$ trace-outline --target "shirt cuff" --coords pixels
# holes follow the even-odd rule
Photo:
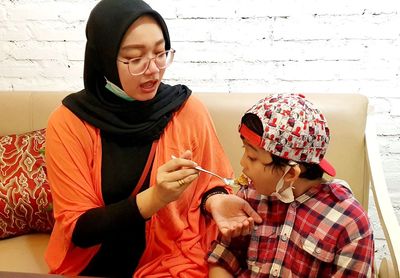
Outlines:
[[[229,250],[225,244],[214,241],[212,245],[211,251],[208,253],[208,257],[207,260],[209,263],[213,263],[221,266],[234,275],[237,275],[241,270],[239,262],[234,254]]]
[[[218,186],[213,188],[212,188],[204,193],[202,197],[201,206],[200,204],[200,209],[203,215],[210,215],[208,211],[206,209],[206,201],[212,196],[218,194],[229,194],[229,192],[222,186]]]

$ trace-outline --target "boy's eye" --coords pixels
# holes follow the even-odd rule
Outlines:
[[[255,161],[257,159],[249,156],[248,155],[248,159],[251,161]]]

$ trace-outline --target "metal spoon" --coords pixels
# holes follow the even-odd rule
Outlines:
[[[231,186],[235,186],[236,185],[234,179],[227,178],[221,177],[221,176],[217,174],[212,172],[205,169],[200,166],[199,166],[194,167],[194,168],[205,173],[207,173],[216,177],[220,179],[224,182],[224,184]]]
[[[215,173],[205,169],[200,166],[193,167],[200,171],[214,176],[220,179],[224,182],[224,184],[231,186],[237,186],[234,179],[226,178],[223,177]],[[172,155],[172,159],[176,159],[176,157]]]

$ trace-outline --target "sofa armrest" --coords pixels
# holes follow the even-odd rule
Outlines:
[[[370,185],[373,195],[380,222],[387,242],[391,257],[383,259],[379,267],[379,277],[400,277],[400,270],[399,266],[400,262],[400,227],[397,220],[388,191],[386,183],[378,146],[378,143],[376,133],[376,125],[373,113],[369,113],[365,132],[366,154],[369,169],[370,179]]]

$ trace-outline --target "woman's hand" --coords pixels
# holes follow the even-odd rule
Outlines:
[[[152,216],[153,214],[166,205],[171,202],[177,200],[182,193],[198,176],[198,170],[194,169],[197,164],[191,160],[192,154],[190,151],[186,151],[180,158],[173,158],[158,168],[156,180],[156,185],[149,188],[139,193],[136,198],[137,205],[142,216],[146,219]]]
[[[261,223],[262,219],[255,210],[253,210],[247,201],[233,194],[217,194],[208,198],[206,205],[207,210],[210,212],[225,240],[230,240],[230,238],[250,234],[254,226],[254,223]]]
[[[173,201],[177,200],[182,193],[198,176],[198,170],[193,168],[198,165],[191,160],[192,155],[191,151],[188,150],[178,158],[174,158],[167,162],[163,165],[158,168],[157,173],[155,189],[155,193],[157,198],[165,205]]]

